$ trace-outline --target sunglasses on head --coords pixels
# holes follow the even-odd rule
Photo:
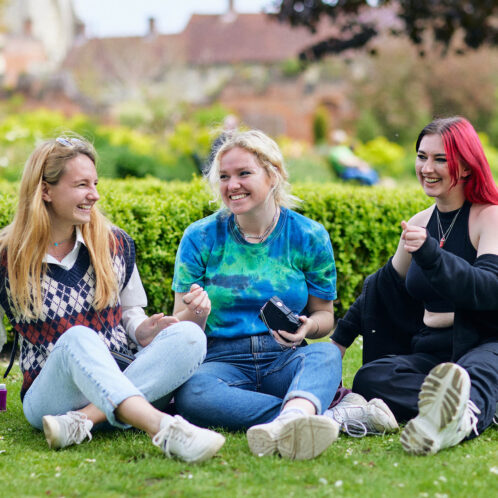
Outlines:
[[[77,138],[72,138],[58,137],[55,139],[58,144],[68,147],[71,147],[76,145],[83,146],[85,145],[83,141]]]

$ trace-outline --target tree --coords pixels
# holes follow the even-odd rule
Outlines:
[[[388,28],[393,35],[406,34],[414,45],[421,47],[427,33],[431,34],[436,43],[447,51],[452,41],[458,38],[457,34],[462,33],[462,39],[455,51],[461,53],[467,48],[476,49],[483,45],[494,46],[498,45],[498,2],[494,0],[279,0],[274,2],[277,10],[273,15],[281,22],[289,23],[293,26],[305,26],[315,33],[322,19],[331,18],[339,36],[329,37],[317,43],[301,54],[301,58],[307,60],[319,59],[329,53],[339,53],[347,49],[364,47],[386,27],[386,16],[379,15],[383,8],[389,8],[397,21]],[[421,48],[420,53],[425,54]]]

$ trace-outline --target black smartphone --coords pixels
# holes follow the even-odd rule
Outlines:
[[[259,315],[261,319],[265,324],[269,330],[285,330],[294,334],[301,325],[301,322],[296,314],[291,311],[283,302],[279,297],[275,296],[264,304],[260,311]]]

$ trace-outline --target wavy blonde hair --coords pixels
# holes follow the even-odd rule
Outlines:
[[[46,272],[48,266],[42,262],[50,243],[51,223],[46,204],[42,197],[43,182],[56,185],[64,173],[67,162],[81,154],[86,156],[96,165],[96,151],[90,143],[80,137],[65,136],[44,142],[35,148],[25,164],[20,186],[18,206],[12,223],[0,231],[0,254],[6,254],[8,279],[12,302],[16,312],[28,319],[34,319],[40,316],[43,302],[41,284],[42,279]],[[90,222],[81,226],[81,231],[90,255],[90,260],[95,272],[96,286],[94,305],[95,309],[100,310],[117,302],[118,292],[118,280],[113,268],[112,255],[116,252],[117,243],[112,231],[112,225],[97,208],[92,206]]]
[[[261,131],[257,130],[251,130],[247,131],[235,131],[227,134],[222,144],[217,151],[208,173],[206,175],[215,196],[215,201],[220,201],[220,163],[224,154],[235,148],[240,148],[252,153],[255,157],[258,163],[275,182],[271,192],[274,198],[276,205],[291,208],[298,206],[302,201],[298,198],[290,193],[290,186],[288,173],[285,167],[283,156],[276,142]]]

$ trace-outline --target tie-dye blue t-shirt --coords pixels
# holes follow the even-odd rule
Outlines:
[[[298,314],[303,314],[309,294],[325,300],[336,300],[336,270],[332,246],[328,233],[322,225],[291,210],[282,208],[276,227],[263,243],[251,244],[244,240],[234,222],[234,216],[226,211],[221,211],[191,224],[185,231],[176,256],[173,290],[180,293],[188,292],[193,282],[201,285],[207,292],[211,301],[212,309],[207,321],[206,334],[211,337],[235,338],[264,333],[268,331],[259,317],[259,311],[263,304],[274,295],[279,296],[289,308]]]

